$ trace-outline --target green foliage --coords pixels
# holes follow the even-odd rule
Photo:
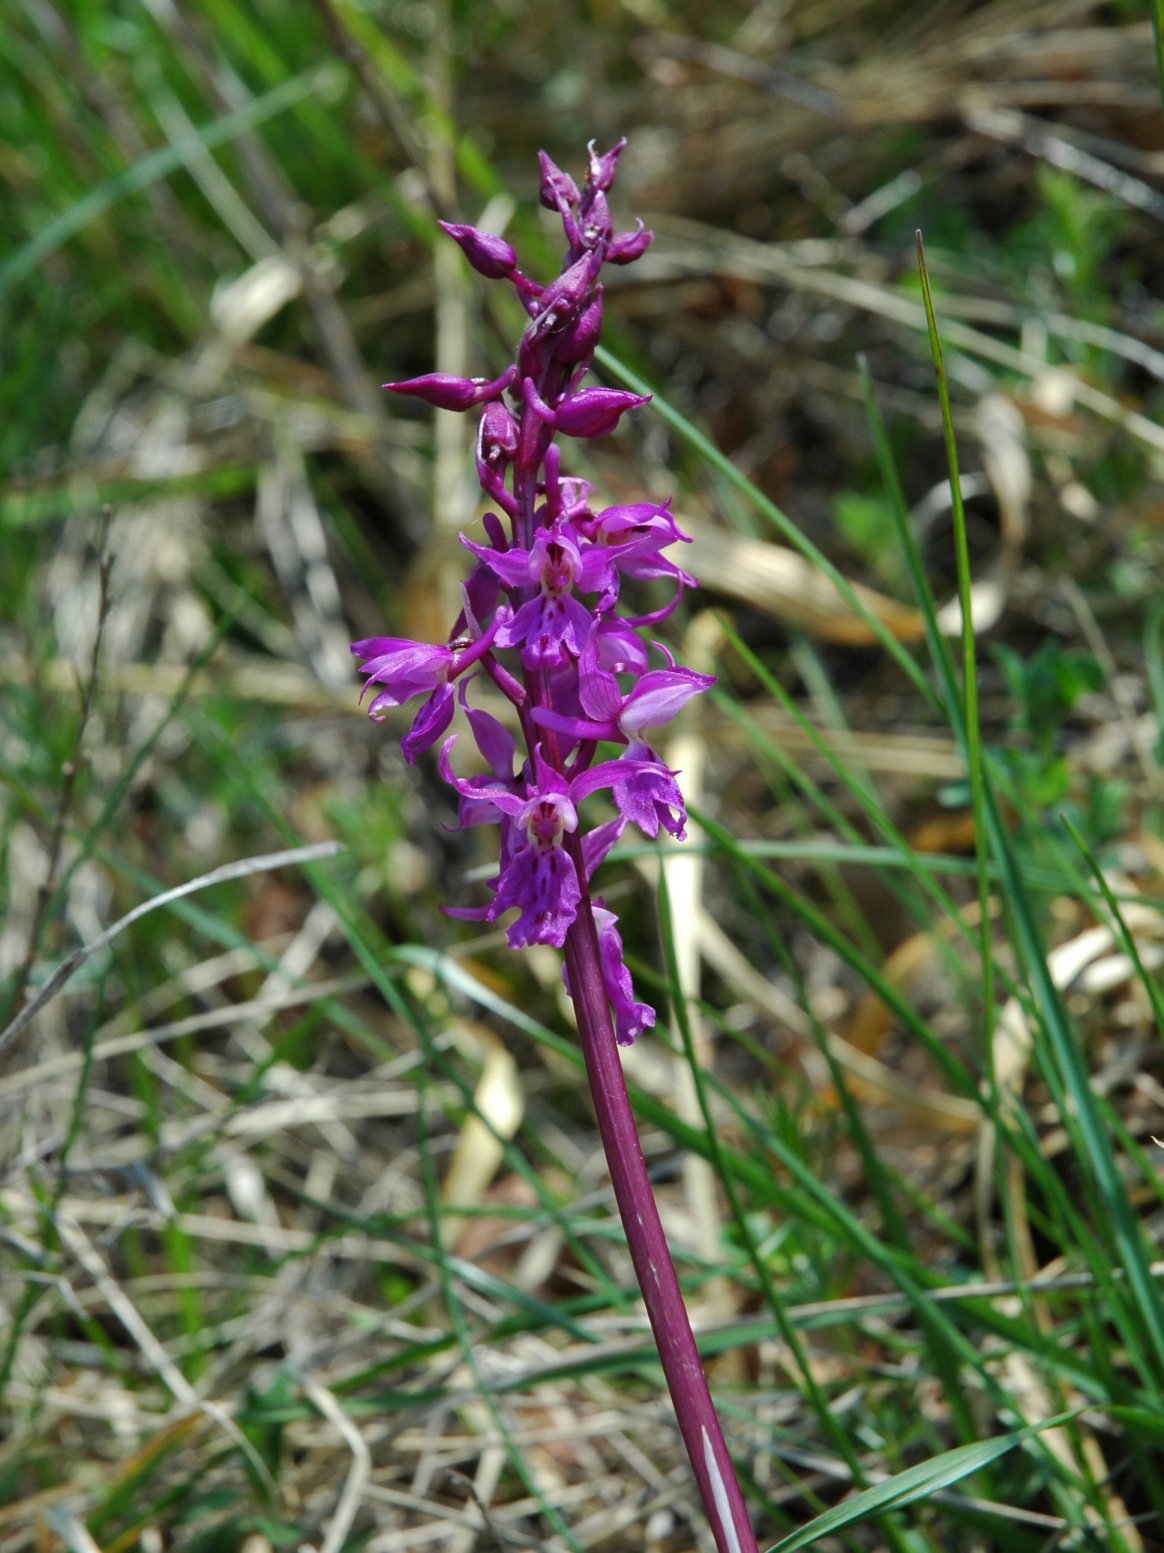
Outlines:
[[[1128,226],[1127,209],[1109,195],[1088,187],[1077,178],[1051,167],[1040,169],[1036,184],[1044,208],[1015,248],[1043,255],[1055,277],[1084,316],[1106,317],[1104,270]]]
[[[1005,644],[993,644],[992,651],[1014,704],[1008,741],[994,752],[1006,774],[1008,795],[1019,805],[1022,812],[1041,813],[1063,802],[1073,785],[1072,765],[1063,745],[1063,723],[1082,695],[1099,690],[1104,683],[1104,671],[1092,653],[1065,648],[1050,638],[1026,659]],[[1117,795],[1110,791],[1103,801],[1097,793],[1088,797],[1096,819],[1102,819]],[[1016,749],[1015,738],[1022,742]]]
[[[264,1385],[247,1385],[243,1406],[243,1430],[257,1451],[272,1477],[277,1479],[281,1468],[285,1431],[285,1426],[278,1416],[279,1410],[287,1408],[297,1397],[297,1388],[289,1375],[281,1369],[274,1373]]]
[[[898,589],[906,577],[902,555],[894,542],[894,525],[890,503],[884,495],[846,492],[837,497],[833,510],[835,520],[840,530],[875,578],[892,590]]]
[[[1041,750],[1048,748],[1060,734],[1063,721],[1082,695],[1098,690],[1104,682],[1103,669],[1091,653],[1066,648],[1049,638],[1026,660],[1004,644],[996,644],[992,650],[1002,669],[1006,684],[1016,704],[1014,726],[1027,733]]]

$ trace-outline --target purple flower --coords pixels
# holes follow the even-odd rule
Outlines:
[[[613,604],[619,593],[620,579],[623,575],[639,580],[666,579],[675,583],[675,591],[671,600],[651,616],[639,616],[631,623],[641,625],[663,618],[673,610],[684,589],[696,585],[695,579],[661,553],[679,534],[670,515],[665,508],[652,503],[641,503],[631,507],[607,508],[596,517],[587,511],[577,514],[572,521],[572,527],[579,536],[590,540],[595,552],[589,555],[588,575],[594,589],[602,593],[605,609]]]
[[[562,844],[564,833],[576,831],[578,822],[576,808],[565,795],[551,791],[536,791],[513,817],[514,842],[509,863],[497,881],[493,915],[515,906],[520,913],[507,930],[507,939],[513,948],[540,942],[561,947],[582,895],[575,866]]]
[[[419,694],[430,693],[400,744],[407,763],[414,764],[417,754],[429,748],[447,729],[454,713],[454,693],[451,681],[487,653],[505,617],[498,611],[488,629],[475,641],[459,646],[422,644],[408,639],[389,637],[368,638],[350,645],[354,656],[364,660],[359,669],[366,677],[364,693],[373,685],[382,685],[368,707],[369,716],[379,722],[387,708],[398,707]]]
[[[596,515],[587,513],[575,521],[579,531],[596,544],[607,549],[610,566],[633,578],[647,580],[664,577],[677,581],[681,588],[697,586],[696,579],[661,554],[673,542],[690,543],[690,537],[681,531],[669,510],[669,499],[661,504],[649,502],[607,507]]]
[[[695,695],[703,692],[715,683],[715,677],[672,664],[669,668],[649,671],[641,677],[625,698],[617,720],[620,730],[631,739],[648,729],[665,725]]]
[[[545,759],[540,744],[534,748],[534,779],[525,781],[523,794],[502,780],[457,777],[450,766],[455,734],[442,747],[440,762],[441,777],[472,805],[472,823],[481,823],[478,805],[493,806],[506,830],[501,869],[493,881],[494,899],[483,908],[446,908],[448,914],[465,919],[491,921],[504,911],[517,906],[519,915],[506,931],[512,948],[541,942],[560,948],[574,919],[583,892],[574,863],[562,841],[578,827],[577,805],[591,793],[626,780],[624,761],[604,762],[568,780]],[[591,834],[599,841],[582,851],[587,874],[599,863],[622,829],[618,821]]]
[[[661,826],[677,839],[685,837],[686,810],[675,772],[664,766],[642,735],[646,729],[666,723],[692,697],[713,685],[715,677],[673,665],[644,673],[624,696],[613,673],[599,666],[597,642],[589,642],[579,664],[579,701],[587,716],[579,717],[548,707],[536,707],[532,714],[537,725],[568,736],[573,740],[627,742],[627,749],[614,764],[622,770],[612,784],[613,797],[621,815],[654,840]]]
[[[576,738],[639,743],[644,730],[666,724],[691,697],[709,688],[716,677],[673,665],[644,673],[624,696],[613,674],[599,665],[596,645],[580,664],[579,699],[588,717],[572,718],[549,708],[539,707],[532,713],[539,725],[570,734]]]
[[[382,720],[385,709],[398,706],[417,695],[430,693],[401,743],[406,762],[413,764],[418,753],[431,746],[449,726],[454,712],[454,692],[449,680],[454,654],[449,647],[430,646],[396,638],[370,638],[352,644],[353,654],[368,660],[360,666],[366,677],[365,692],[374,684],[386,685],[374,697],[368,708],[369,716],[376,720]]]
[[[561,948],[582,895],[574,863],[562,844],[565,834],[577,830],[577,810],[566,779],[543,760],[539,748],[535,750],[536,782],[527,785],[523,795],[500,783],[480,785],[478,780],[456,778],[449,760],[455,736],[446,741],[441,753],[441,772],[446,781],[472,802],[490,804],[510,821],[500,872],[491,885],[495,893],[493,901],[485,908],[450,908],[450,914],[464,918],[491,921],[510,907],[519,907],[519,915],[506,931],[512,948],[544,942]]]
[[[622,816],[635,825],[649,838],[656,839],[660,826],[677,840],[685,839],[686,811],[682,793],[675,779],[677,773],[663,766],[649,745],[639,743],[630,745],[621,757],[612,764],[622,768],[623,776],[612,783],[612,796]]]

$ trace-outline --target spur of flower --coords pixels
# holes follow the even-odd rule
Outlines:
[[[635,1000],[631,978],[624,961],[622,941],[617,929],[617,917],[596,898],[593,908],[598,937],[601,970],[604,987],[613,1015],[616,1040],[621,1045],[631,1045],[643,1030],[655,1024],[656,1012],[648,1004]],[[569,996],[575,996],[568,970],[563,966],[563,981]]]

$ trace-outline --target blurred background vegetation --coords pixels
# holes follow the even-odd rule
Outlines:
[[[556,1549],[667,1553],[707,1548],[612,1209],[555,963],[446,921],[440,902],[478,900],[488,848],[460,834],[431,764],[405,769],[394,735],[359,714],[348,640],[388,631],[440,640],[460,569],[457,529],[480,521],[465,423],[382,397],[379,382],[435,369],[493,375],[510,360],[521,314],[435,239],[437,215],[505,231],[535,276],[555,271],[553,224],[537,207],[537,149],[579,174],[587,141],[628,137],[613,204],[618,226],[641,214],[656,243],[609,287],[606,372],[646,380],[657,405],[574,460],[609,501],[671,494],[705,586],[668,628],[673,646],[721,681],[669,746],[701,818],[656,907],[659,859],[625,846],[612,886],[641,988],[660,1006],[660,1031],[626,1055],[648,1155],[764,1546],[902,1472],[893,1510],[840,1512],[819,1547],[908,1549],[1161,1548],[1164,1316],[1158,1293],[1164,1067],[1159,1044],[1164,690],[1162,115],[1153,26],[1143,5],[1003,0],[744,0],[689,7],[657,0],[255,0],[13,0],[0,31],[0,676],[0,994],[11,1019],[74,950],[159,893],[240,865],[101,944],[0,1052],[0,1550]],[[958,529],[915,254],[923,229],[958,437],[976,644],[978,719],[959,688]],[[284,867],[245,860],[312,846]]]

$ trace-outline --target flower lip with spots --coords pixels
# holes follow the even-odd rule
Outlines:
[[[626,781],[628,774],[625,761],[610,761],[586,769],[570,780],[547,762],[540,744],[535,747],[533,779],[524,783],[524,792],[515,790],[517,785],[489,779],[459,777],[452,771],[451,754],[457,735],[446,740],[439,755],[442,778],[475,807],[479,822],[486,817],[480,811],[492,805],[500,821],[509,820],[507,858],[491,885],[496,895],[487,906],[476,908],[445,908],[447,914],[464,919],[490,921],[514,906],[520,914],[506,932],[512,948],[540,942],[562,947],[583,892],[573,861],[563,846],[564,837],[578,830],[578,804],[593,793]],[[667,769],[646,761],[637,763],[643,776],[665,776]],[[602,857],[582,849],[588,876]],[[615,838],[609,831],[600,855]]]
[[[594,621],[590,610],[574,596],[574,590],[594,591],[592,575],[600,575],[599,567],[586,555],[564,525],[553,529],[540,528],[530,549],[514,546],[503,552],[473,543],[462,534],[462,542],[517,596],[532,586],[538,589],[497,632],[496,644],[500,649],[518,647],[525,668],[537,669],[579,659]],[[587,554],[596,547],[586,545]]]

